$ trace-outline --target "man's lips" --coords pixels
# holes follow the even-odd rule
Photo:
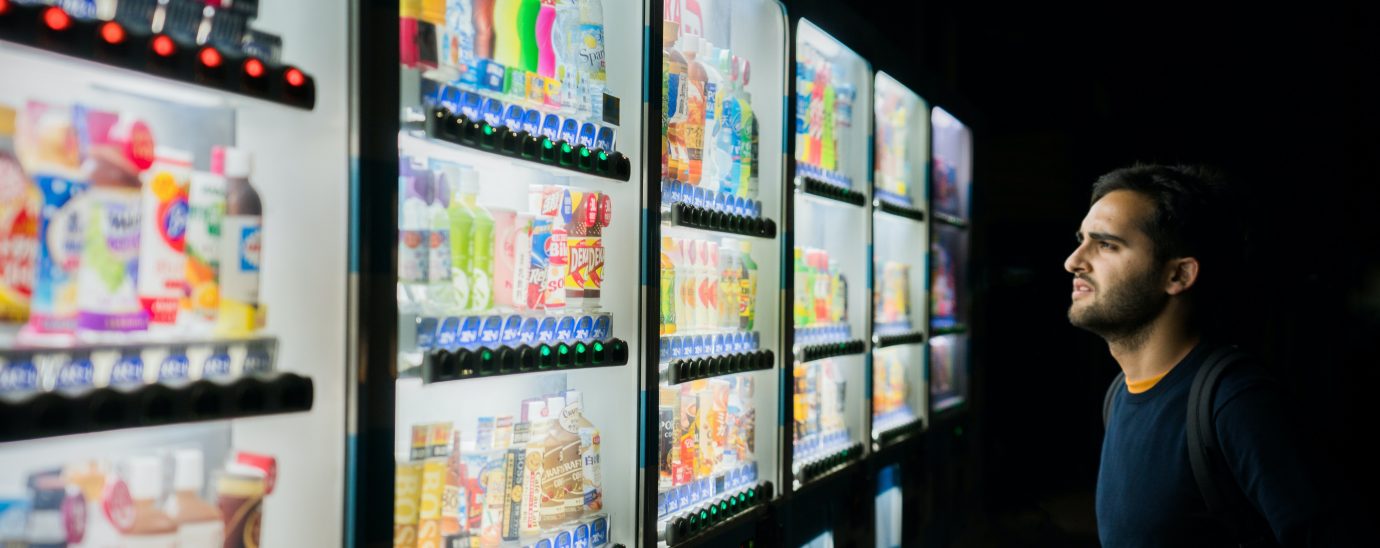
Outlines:
[[[1073,287],[1072,298],[1076,299],[1083,295],[1088,295],[1094,292],[1093,286],[1087,281],[1080,279],[1075,279],[1073,282]]]

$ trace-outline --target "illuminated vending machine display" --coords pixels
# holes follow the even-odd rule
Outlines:
[[[45,2],[0,1],[0,249],[0,545],[42,546],[292,546],[340,544],[343,464],[346,225],[346,110],[346,16],[326,1]]]
[[[623,0],[403,0],[398,8],[399,60],[395,246],[397,335],[393,400],[393,546],[473,546],[594,547],[634,544],[638,433],[637,368],[639,303],[638,286],[641,187],[630,176],[640,156],[643,5]]]
[[[874,196],[873,203],[873,306],[871,407],[873,448],[878,450],[924,428],[928,401],[925,380],[925,324],[927,317],[927,247],[917,242],[928,242],[927,208],[928,198],[929,110],[923,99],[885,73],[877,73],[875,80]]]
[[[861,459],[870,422],[865,389],[871,332],[870,245],[872,220],[871,163],[868,144],[871,136],[871,68],[863,58],[803,18],[795,35],[795,77],[794,172],[791,186],[783,193],[791,204],[789,244],[791,297],[786,316],[792,322],[786,339],[791,346],[791,449],[788,460],[792,491],[798,491]]]
[[[968,345],[967,326],[969,299],[966,277],[969,256],[968,231],[969,201],[972,177],[972,137],[970,129],[942,108],[935,107],[931,113],[933,141],[931,199],[934,227],[931,243],[930,271],[931,281],[930,311],[929,376],[930,410],[937,415],[959,409],[966,403],[969,392]]]
[[[781,247],[776,223],[782,214],[781,191],[784,169],[782,133],[786,83],[787,29],[784,8],[774,0],[670,1],[663,3],[659,22],[661,94],[653,109],[660,113],[659,139],[648,144],[659,153],[659,164],[648,164],[649,204],[659,212],[660,225],[650,227],[647,336],[656,341],[647,351],[649,435],[646,512],[656,516],[644,537],[645,545],[674,546],[688,541],[735,544],[751,537],[751,525],[761,519],[779,481],[779,392]]]

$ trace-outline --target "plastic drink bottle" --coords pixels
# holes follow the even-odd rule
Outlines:
[[[523,0],[493,0],[492,22],[493,32],[493,60],[507,67],[521,67],[522,59],[522,46],[518,24],[518,12]]]
[[[442,173],[433,173],[432,199],[428,205],[427,216],[427,244],[428,250],[427,273],[427,299],[431,309],[439,314],[455,314],[465,309],[467,295],[460,294],[453,282],[452,238],[449,211],[452,199],[452,181]]]
[[[542,7],[542,0],[521,0],[517,13],[516,24],[516,30],[521,46],[521,54],[519,67],[528,72],[538,72],[540,53],[538,43],[537,21]]]
[[[477,172],[474,176],[475,184],[462,187],[461,199],[473,214],[470,254],[471,265],[469,279],[471,286],[470,311],[486,311],[493,308],[492,282],[494,247],[494,220],[487,210],[477,204]]]
[[[210,173],[193,173],[188,192],[188,218],[184,249],[187,257],[186,274],[189,301],[188,308],[194,317],[207,320],[214,320],[219,304],[218,270],[223,221],[226,205],[226,181],[224,177],[224,147],[213,147]]]
[[[443,168],[443,176],[449,181],[454,181],[454,194],[450,200],[446,212],[449,224],[451,256],[451,282],[456,294],[457,303],[462,310],[470,309],[472,290],[470,275],[472,264],[472,234],[474,213],[465,203],[463,196],[477,193],[477,173],[453,165]]]
[[[192,155],[186,152],[159,147],[155,163],[143,176],[138,293],[141,304],[152,326],[171,326],[176,323],[182,298],[186,291],[187,278],[185,243],[188,215],[188,193],[192,168]]]
[[[553,43],[553,31],[557,16],[557,10],[555,6],[555,0],[541,0],[540,9],[535,20],[535,38],[537,54],[537,73],[544,78],[553,79],[557,78],[556,69],[556,58],[555,47]]]
[[[494,26],[495,0],[473,0],[474,55],[478,59],[492,59],[494,55]]]
[[[235,336],[248,335],[261,325],[259,295],[260,272],[263,240],[261,199],[249,179],[252,168],[252,158],[249,152],[240,149],[228,148],[225,157],[225,172],[227,184],[227,204],[222,236],[220,259],[220,279],[221,295],[216,330],[221,334]]]

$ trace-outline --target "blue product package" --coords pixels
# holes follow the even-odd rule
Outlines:
[[[552,548],[551,541],[550,539],[541,539],[534,544],[531,548]]]
[[[502,102],[496,99],[486,98],[483,102],[481,108],[481,118],[491,126],[499,126],[502,122],[503,112],[504,106]]]
[[[460,111],[462,93],[459,89],[451,86],[445,86],[442,91],[440,101],[442,106],[454,113]]]
[[[713,335],[710,342],[711,352],[716,355],[724,354],[724,343],[721,335]]]
[[[735,489],[741,484],[742,474],[741,469],[736,468],[727,473],[726,488],[729,489]]]
[[[596,131],[594,124],[590,122],[586,122],[581,125],[578,136],[578,144],[587,148],[593,148],[595,139]]]
[[[611,316],[607,315],[602,315],[595,318],[594,325],[592,330],[591,337],[596,340],[605,340],[611,336]]]
[[[663,492],[658,494],[658,498],[657,513],[659,517],[668,513],[667,508],[668,494]]]
[[[436,339],[435,343],[437,348],[453,348],[458,345],[458,341],[461,319],[458,317],[446,317],[441,321],[437,330]]]
[[[475,344],[478,340],[481,327],[481,318],[478,316],[468,316],[462,320],[459,332],[458,344],[461,346],[467,346]]]
[[[556,140],[560,129],[560,118],[555,114],[546,114],[543,119],[540,130],[540,134],[545,137],[552,140]]]
[[[610,127],[601,127],[598,131],[595,140],[595,146],[600,149],[611,152],[614,151],[614,130]]]
[[[565,316],[558,321],[555,333],[556,340],[563,342],[573,342],[574,329],[575,319],[570,316]]]
[[[540,342],[554,342],[555,340],[556,319],[549,317],[541,320],[541,322],[538,328],[538,333],[537,337]]]
[[[538,332],[539,320],[536,318],[529,317],[524,319],[520,331],[520,339],[523,344],[530,344],[538,341]]]
[[[521,124],[526,113],[525,109],[519,105],[515,104],[510,104],[506,109],[503,118],[503,125],[511,130],[516,131],[520,128]]]
[[[679,508],[688,508],[693,502],[693,491],[692,493],[693,484],[687,484],[676,488],[676,497]]]
[[[221,346],[213,349],[212,354],[203,362],[202,369],[201,378],[206,379],[227,378],[231,375],[230,360],[227,347]]]
[[[492,345],[498,343],[502,334],[503,318],[495,315],[487,317],[484,321],[480,330],[480,334],[479,343],[486,345]]]
[[[576,340],[584,341],[592,339],[593,318],[586,315],[579,318],[575,324],[573,337]]]
[[[538,133],[542,117],[541,113],[535,109],[530,109],[524,115],[521,124],[521,130],[530,134],[534,135]]]
[[[436,341],[436,331],[440,321],[436,318],[425,317],[417,319],[415,339],[417,347],[422,350],[428,350],[434,348]]]
[[[266,349],[260,344],[251,343],[248,348],[241,370],[243,375],[267,373],[271,372],[272,368],[272,360]]]
[[[483,98],[478,94],[469,92],[462,92],[460,100],[460,113],[472,120],[479,118],[481,103]]]
[[[163,383],[179,383],[190,379],[190,362],[186,355],[185,349],[174,347],[158,366],[158,382]],[[74,359],[69,365],[78,361]],[[88,358],[87,363],[90,363]]]
[[[38,370],[33,361],[31,356],[17,355],[11,361],[0,363],[0,395],[14,395],[25,394],[37,391],[40,387]]]
[[[669,355],[670,359],[680,359],[683,355],[681,337],[671,337],[669,343]]]
[[[88,353],[75,354],[59,367],[54,382],[54,389],[61,391],[80,391],[88,389],[94,386],[94,366]],[[185,369],[180,372],[183,378],[187,377],[188,373]],[[162,368],[160,370],[160,381],[164,380]],[[186,359],[184,355],[181,362],[186,363]]]
[[[565,141],[573,145],[576,141],[577,137],[579,124],[574,118],[565,118],[562,123],[558,135],[558,139]]]
[[[663,336],[659,339],[658,351],[659,349],[659,362],[666,362],[670,354],[670,338]]]
[[[508,345],[515,345],[521,340],[521,325],[523,321],[522,317],[518,315],[510,315],[504,323],[501,336],[501,343]]]
[[[143,362],[137,351],[122,352],[111,369],[108,385],[113,386],[133,386],[143,383]]]
[[[552,544],[553,548],[572,548],[572,539],[570,531],[560,531],[554,538]]]
[[[589,525],[581,523],[575,527],[572,534],[574,548],[589,548],[590,544],[590,538]]]
[[[490,60],[484,60],[479,64],[483,73],[481,84],[483,88],[493,92],[501,93],[503,91],[504,79],[506,72],[506,68],[500,64]]]

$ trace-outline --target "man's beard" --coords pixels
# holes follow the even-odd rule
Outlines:
[[[1070,323],[1099,335],[1110,343],[1135,348],[1142,344],[1148,334],[1148,327],[1163,309],[1169,297],[1157,287],[1157,277],[1152,269],[1144,274],[1114,286],[1095,287],[1093,302],[1083,304],[1083,308],[1077,310],[1078,303],[1071,304],[1068,314]]]

